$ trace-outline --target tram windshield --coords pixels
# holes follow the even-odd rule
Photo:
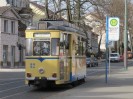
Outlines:
[[[60,39],[58,38],[52,38],[50,42],[50,40],[37,40],[33,41],[32,39],[26,39],[26,56],[50,56],[50,55],[54,56],[58,56],[59,54],[59,43]]]
[[[33,44],[33,55],[36,56],[46,56],[50,55],[50,41],[34,41]]]

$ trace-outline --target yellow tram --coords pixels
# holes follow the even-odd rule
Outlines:
[[[86,57],[85,53],[86,49],[86,37],[85,33],[82,32],[82,30],[75,26],[65,21],[61,20],[43,20],[38,23],[38,29],[36,29],[30,26],[26,31],[26,58],[25,62],[26,64],[25,69],[26,67],[25,78],[25,83],[29,85],[41,86],[45,86],[45,87],[49,84],[53,84],[57,85],[62,84],[68,84],[68,83],[72,84],[80,80],[85,80],[86,74]]]

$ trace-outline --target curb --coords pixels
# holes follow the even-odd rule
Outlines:
[[[0,72],[25,72],[25,69],[0,69]]]

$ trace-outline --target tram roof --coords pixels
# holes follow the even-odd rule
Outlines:
[[[59,30],[63,31],[72,32],[85,36],[86,36],[86,35],[82,28],[79,27],[74,24],[72,24],[66,21],[61,19],[59,20],[54,20],[46,19],[44,20],[40,20],[38,23],[38,29],[36,30]],[[34,30],[36,29],[31,27],[30,30],[34,29]]]

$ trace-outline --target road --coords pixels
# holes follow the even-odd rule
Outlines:
[[[60,94],[62,92],[69,91],[67,90],[71,90],[76,87],[73,87],[68,85],[66,86],[62,86],[46,89],[39,89],[32,87],[30,87],[24,84],[24,72],[9,72],[11,73],[4,72],[0,72],[0,99],[43,99],[47,98],[48,99],[48,97],[53,95]],[[87,68],[87,78],[86,83],[89,83],[89,81],[94,79],[95,78],[100,76],[101,75],[105,75],[105,62],[99,62],[99,66],[97,67],[95,67]],[[119,62],[121,63],[111,63],[111,73],[119,71],[123,69],[124,67],[123,62]],[[129,60],[128,64],[129,66],[133,66],[133,60]]]

